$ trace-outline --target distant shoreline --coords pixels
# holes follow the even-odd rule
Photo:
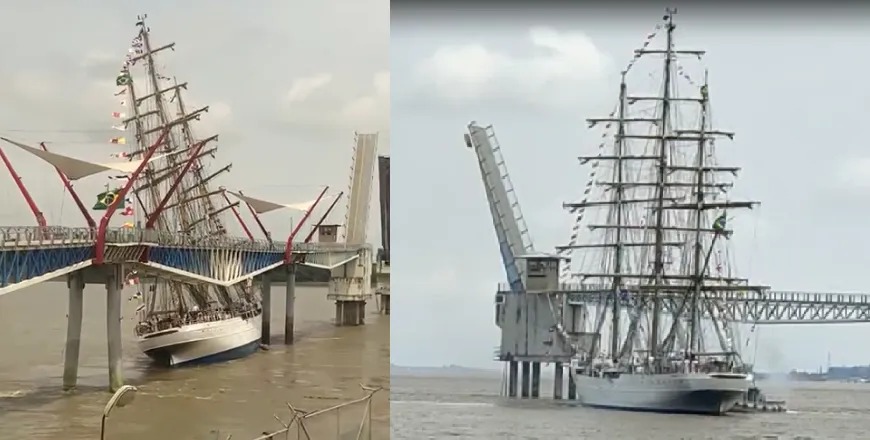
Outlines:
[[[402,377],[482,377],[498,376],[502,374],[501,370],[495,369],[475,368],[452,365],[437,367],[428,366],[424,367],[404,366],[390,364],[390,375]]]

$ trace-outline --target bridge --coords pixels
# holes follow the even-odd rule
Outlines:
[[[810,324],[865,323],[870,322],[870,294],[862,293],[801,292],[783,291],[724,291],[707,293],[702,300],[716,304],[719,312],[718,318],[733,322],[768,325],[777,324]],[[576,306],[602,304],[613,294],[612,290],[604,287],[562,283],[548,294],[565,295],[568,306]],[[661,307],[666,311],[677,311],[686,298],[686,294],[675,292],[663,292],[658,295]],[[634,293],[629,290],[620,299],[623,307],[634,308],[640,305],[647,309],[652,307],[652,296]],[[508,285],[500,284],[497,295],[510,295],[511,291]],[[707,309],[705,319],[710,317],[709,309]]]
[[[378,161],[379,193],[380,221],[381,231],[381,247],[378,251],[376,267],[374,279],[375,283],[375,292],[379,299],[379,311],[388,315],[390,311],[390,202],[390,156],[379,156]]]
[[[295,285],[297,280],[328,279],[328,299],[336,303],[335,325],[364,325],[365,303],[372,298],[374,251],[366,241],[368,218],[378,141],[378,134],[357,134],[353,157],[344,240],[337,242],[339,225],[327,225],[323,222],[337,202],[337,198],[303,241],[295,238],[311,212],[325,194],[326,188],[315,201],[300,209],[306,212],[285,241],[274,241],[259,219],[259,214],[284,207],[293,207],[234,193],[241,200],[215,212],[233,209],[247,237],[234,237],[224,234],[197,236],[138,226],[118,228],[108,226],[119,202],[112,202],[98,223],[92,220],[69,182],[68,174],[63,172],[62,160],[76,160],[45,151],[40,157],[53,165],[88,222],[88,227],[52,226],[48,224],[1,148],[0,156],[37,219],[38,226],[0,226],[0,297],[45,282],[66,282],[69,290],[69,309],[64,371],[64,389],[71,389],[76,385],[82,321],[82,296],[86,284],[105,285],[107,297],[107,325],[110,389],[115,390],[123,384],[121,365],[121,289],[132,272],[140,279],[156,278],[189,284],[228,287],[243,283],[257,283],[262,297],[262,343],[270,344],[271,290],[272,284],[284,284],[286,288],[284,343],[292,344],[294,339]],[[243,201],[268,240],[256,240],[234,208]],[[158,146],[159,140],[148,151],[116,199],[122,200]],[[4,139],[29,151],[37,149]],[[220,193],[230,192],[221,187]]]

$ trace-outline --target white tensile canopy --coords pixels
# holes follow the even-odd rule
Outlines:
[[[306,213],[311,210],[313,206],[317,201],[316,199],[310,201],[292,204],[284,204],[246,196],[239,193],[227,190],[229,193],[247,203],[258,215],[280,209],[284,209],[286,208],[301,211]]]
[[[22,149],[38,157],[48,163],[58,168],[70,180],[76,180],[99,173],[112,170],[128,174],[134,172],[142,162],[141,160],[103,163],[92,162],[42,150],[5,138],[0,137],[1,139]],[[158,155],[150,157],[149,162],[165,157],[165,155]]]

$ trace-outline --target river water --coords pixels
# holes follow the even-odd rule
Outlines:
[[[272,347],[243,359],[201,367],[170,369],[155,368],[136,348],[132,331],[135,301],[123,300],[124,370],[126,381],[140,389],[131,405],[114,409],[107,423],[106,439],[215,439],[218,430],[223,440],[231,433],[234,440],[244,440],[282,428],[274,414],[287,421],[291,418],[286,402],[305,410],[315,410],[365,396],[359,384],[385,387],[372,401],[373,439],[389,438],[389,316],[377,316],[373,302],[368,305],[367,325],[360,327],[334,327],[334,304],[326,299],[325,287],[297,286],[295,346],[282,346],[284,287],[273,289]],[[61,390],[66,327],[67,300],[65,283],[47,283],[0,297],[0,439],[99,439],[101,412],[109,397],[105,313],[105,288],[90,285],[85,289],[83,327],[78,390],[66,396]],[[363,415],[363,405],[341,410],[342,428],[358,424]],[[316,432],[328,425],[335,429],[334,414],[309,421]],[[126,299],[134,292],[124,291]]]
[[[761,384],[763,390],[772,392],[771,398],[786,398],[790,412],[785,413],[735,414],[722,417],[654,414],[591,409],[542,397],[552,395],[552,382],[542,377],[541,400],[510,400],[499,397],[500,379],[497,374],[445,378],[392,376],[391,410],[394,440],[488,439],[609,439],[673,440],[678,439],[769,439],[825,440],[830,439],[870,439],[870,384],[822,383],[795,383]]]

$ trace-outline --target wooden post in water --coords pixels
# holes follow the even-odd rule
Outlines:
[[[64,391],[76,388],[81,339],[81,335],[83,314],[83,299],[84,283],[82,271],[75,271],[67,275],[68,293],[68,324],[64,363],[63,386]]]

